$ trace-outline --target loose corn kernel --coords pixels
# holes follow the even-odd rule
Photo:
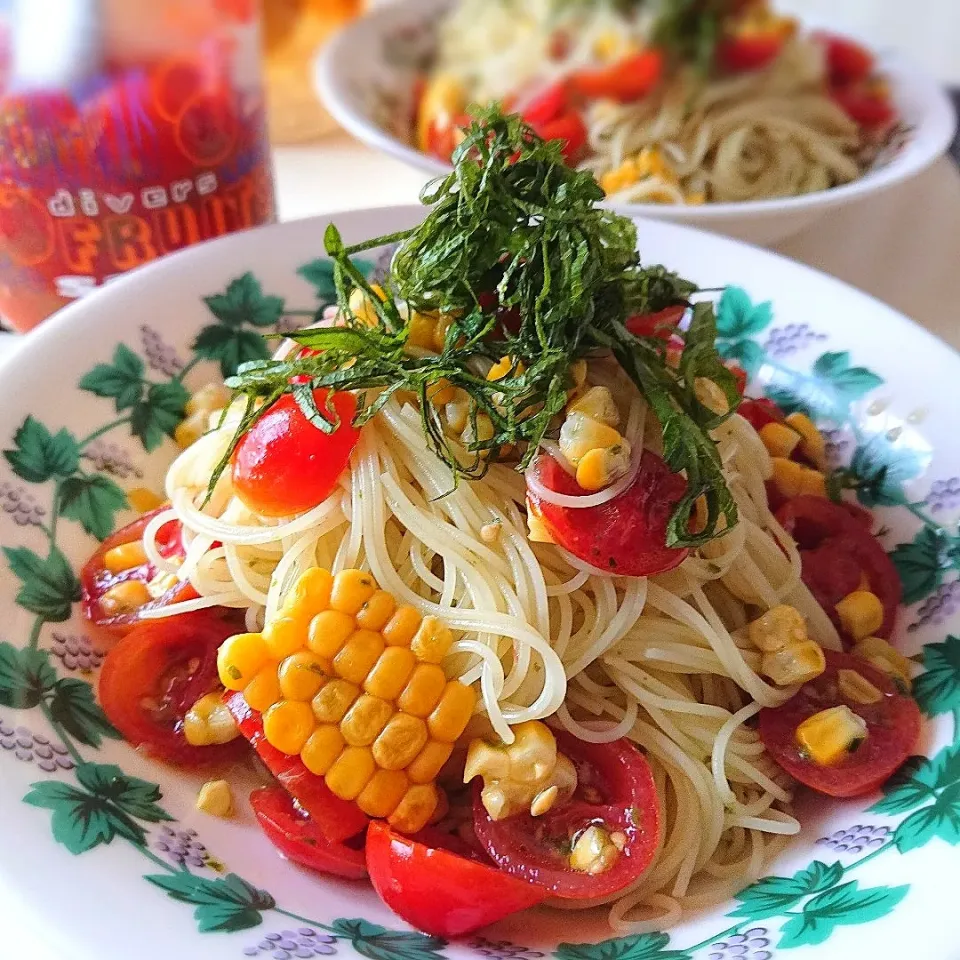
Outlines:
[[[452,633],[440,619],[434,616],[424,617],[418,630],[411,642],[411,651],[420,662],[439,664],[446,655],[453,642]]]
[[[284,659],[302,650],[306,643],[308,628],[306,623],[299,618],[284,616],[272,620],[264,626],[262,636],[270,656],[279,661]]]
[[[458,397],[445,405],[444,412],[447,427],[452,434],[457,435],[461,435],[466,428],[469,421],[470,405],[468,400]]]
[[[806,623],[802,615],[793,606],[782,604],[772,608],[760,617],[750,623],[748,630],[751,643],[763,652],[774,652],[783,648],[789,644],[801,643],[808,638]]]
[[[398,770],[406,768],[417,758],[427,741],[428,736],[426,724],[422,719],[398,712],[389,720],[373,744],[373,757],[380,767],[387,770]]]
[[[472,687],[464,685],[458,680],[452,680],[446,686],[439,702],[428,718],[428,727],[433,738],[443,742],[454,742],[462,733],[473,712],[476,701],[476,693]]]
[[[343,570],[334,577],[330,601],[330,607],[354,618],[363,606],[373,595],[377,589],[372,576],[368,573],[357,570]]]
[[[112,573],[119,573],[141,565],[147,562],[147,556],[141,540],[137,540],[109,549],[103,556],[103,562],[106,569]]]
[[[278,664],[274,661],[267,661],[246,685],[243,690],[244,699],[250,707],[262,713],[282,698],[278,676]]]
[[[868,736],[868,730],[866,722],[846,705],[839,705],[819,712],[803,721],[796,730],[797,743],[807,756],[814,762],[823,766],[828,766],[839,762],[851,753],[855,752]]]
[[[188,417],[198,413],[208,414],[226,408],[232,398],[231,391],[221,383],[213,382],[201,388],[191,395],[185,405],[185,412]]]
[[[892,679],[897,686],[905,692],[910,692],[912,684],[912,674],[910,661],[887,641],[875,636],[870,636],[858,642],[851,651],[853,655],[865,661]]]
[[[559,790],[558,786],[554,785],[537,794],[531,803],[530,808],[530,814],[534,817],[542,816],[551,810],[556,804],[559,797]]]
[[[462,113],[467,105],[467,95],[461,82],[454,76],[448,73],[438,73],[431,78],[424,91],[419,105],[417,128],[417,142],[422,151],[429,152],[432,128],[438,124],[449,124],[452,118]]]
[[[359,795],[375,773],[376,766],[370,747],[347,746],[325,775],[325,783],[335,795],[345,800],[355,800]]]
[[[109,588],[100,599],[100,609],[107,617],[131,613],[136,611],[151,599],[147,587],[140,580],[128,580]]]
[[[521,376],[525,371],[525,365],[520,361],[515,362],[508,356],[504,356],[488,370],[486,379],[490,382],[495,382],[503,379],[513,372],[515,376]]]
[[[333,583],[333,577],[328,570],[314,567],[307,570],[300,576],[284,598],[281,610],[282,615],[290,615],[298,619],[309,620],[328,609]]]
[[[560,451],[575,468],[591,449],[612,447],[624,443],[624,439],[616,429],[600,423],[578,412],[568,414],[561,428],[559,440]]]
[[[778,491],[785,497],[800,496],[804,481],[804,473],[810,469],[794,461],[779,457],[773,457],[772,462],[773,473],[772,478]]]
[[[378,590],[366,601],[356,615],[356,623],[360,628],[377,631],[381,631],[393,615],[396,609],[396,603],[392,594],[382,590]]]
[[[581,358],[570,365],[570,375],[574,385],[575,389],[579,390],[585,386],[588,373],[588,365],[586,360]]]
[[[341,723],[340,728],[345,741],[352,746],[368,746],[377,738],[394,712],[393,707],[388,701],[363,693],[350,708]]]
[[[555,543],[555,539],[542,519],[532,506],[528,499],[527,504],[527,517],[528,537],[529,541],[536,543]]]
[[[437,705],[447,684],[446,676],[441,668],[434,664],[419,664],[414,670],[408,682],[397,701],[399,709],[415,717],[426,718]]]
[[[799,448],[799,453],[808,459],[819,471],[827,470],[826,440],[809,417],[801,413],[792,413],[786,417],[786,424],[797,432],[802,438]]]
[[[209,418],[209,412],[199,411],[187,417],[174,429],[174,440],[181,449],[187,449],[199,440],[208,430]]]
[[[281,752],[291,756],[299,754],[317,725],[310,704],[302,702],[281,700],[267,709],[263,715],[264,736],[271,745]]]
[[[435,407],[439,409],[444,407],[449,403],[455,400],[457,396],[457,388],[444,378],[442,378],[431,384],[426,389],[427,400]]]
[[[765,425],[759,431],[760,438],[768,452],[773,457],[789,459],[794,451],[803,439],[798,432],[785,424],[773,422]]]
[[[437,787],[432,783],[411,786],[406,792],[398,805],[388,819],[389,824],[397,830],[406,833],[414,833],[426,826],[438,805],[439,800]]]
[[[567,406],[567,414],[578,413],[596,422],[612,428],[618,427],[620,422],[620,412],[609,389],[601,386],[591,388]]]
[[[355,684],[361,684],[372,669],[384,649],[384,643],[380,634],[374,631],[356,630],[333,659],[333,668],[337,675]]]
[[[284,699],[288,700],[309,701],[313,699],[327,681],[332,671],[331,664],[310,651],[300,651],[284,659],[280,664],[278,673],[279,687]]]
[[[475,423],[470,420],[461,435],[462,443],[468,448],[492,440],[495,431],[490,417],[483,413],[477,413]],[[488,452],[484,449],[483,453]]]
[[[146,585],[147,591],[151,599],[158,599],[163,596],[180,582],[176,574],[168,572],[158,572]]]
[[[228,690],[241,691],[269,660],[268,651],[262,635],[258,633],[245,633],[231,636],[219,647],[217,659],[218,672],[222,685]]]
[[[838,690],[843,698],[857,704],[865,705],[879,702],[883,697],[882,692],[861,674],[857,670],[840,669],[837,676]]]
[[[196,806],[197,810],[216,817],[227,818],[233,815],[233,800],[231,788],[226,780],[207,781],[201,788],[196,799]]]
[[[127,499],[131,508],[141,514],[154,510],[161,506],[166,501],[162,497],[150,489],[143,487],[136,487],[127,492]]]
[[[346,614],[335,610],[326,610],[316,615],[311,621],[308,629],[307,642],[311,651],[323,658],[330,659],[337,655],[348,639],[355,630],[355,620]]]
[[[776,651],[764,654],[761,663],[761,673],[770,678],[777,685],[782,687],[805,683],[821,675],[827,666],[823,649],[815,642],[809,639],[798,643],[791,643]]]
[[[801,494],[811,496],[823,498],[827,498],[826,476],[818,470],[807,469],[803,474],[801,486]]]
[[[358,796],[356,801],[361,810],[370,817],[386,818],[395,810],[402,800],[410,785],[406,774],[399,770],[378,769]]]
[[[453,744],[440,742],[436,740],[429,740],[424,746],[416,757],[406,768],[406,773],[413,784],[424,784],[433,781],[449,759],[453,751]]]
[[[186,741],[193,746],[205,746],[228,743],[240,735],[236,722],[223,700],[220,692],[212,692],[199,699],[184,715],[183,731]]]
[[[415,311],[409,320],[407,343],[416,347],[427,350],[432,350],[434,346],[434,336],[437,324],[436,317]]]
[[[350,310],[359,323],[369,326],[377,326],[379,318],[374,307],[373,301],[364,290],[359,287],[350,292],[349,303]],[[383,303],[386,299],[386,294],[381,286],[374,284],[370,286],[374,295]]]
[[[403,647],[387,647],[380,656],[366,678],[363,685],[366,692],[389,701],[395,701],[402,691],[416,666],[416,658],[410,649]]]
[[[480,738],[476,738],[469,743],[464,769],[464,783],[468,783],[478,776],[491,780],[502,780],[509,776],[511,762],[506,746],[495,746]]]
[[[624,439],[621,443],[609,448],[598,448],[590,451],[581,458],[576,470],[576,480],[579,486],[588,491],[599,491],[609,486],[628,472],[631,465],[631,455],[629,443]]]
[[[635,159],[629,157],[620,166],[601,175],[599,179],[599,183],[605,194],[609,196],[617,193],[636,183],[640,177]]]
[[[556,764],[558,755],[556,741],[552,731],[542,721],[527,721],[514,727],[515,742],[506,748],[510,761],[511,776],[515,779],[524,782],[533,782],[541,780],[552,772]]]
[[[338,727],[331,724],[321,724],[309,737],[300,753],[301,760],[310,772],[318,776],[324,776],[345,748],[346,744]]]
[[[872,635],[881,627],[884,617],[884,609],[882,603],[876,595],[868,591],[857,590],[848,595],[836,604],[836,611],[844,630],[857,642]]]
[[[480,529],[480,536],[484,543],[493,544],[499,540],[502,533],[502,522],[499,520],[483,525]]]
[[[409,646],[421,623],[421,616],[415,608],[407,604],[398,608],[382,630],[382,635],[385,643],[389,646]]]
[[[696,206],[704,205],[706,203],[707,197],[705,190],[689,191],[685,196],[685,202],[687,205]]]
[[[608,831],[594,823],[582,831],[574,842],[569,859],[570,866],[573,870],[591,875],[598,875],[611,869],[621,853],[611,839]]]
[[[325,684],[311,701],[311,706],[316,720],[323,723],[339,724],[348,709],[360,694],[360,688],[354,684],[342,679],[332,679]]]
[[[676,175],[666,159],[663,152],[656,147],[644,147],[637,156],[636,165],[637,172],[641,178],[653,176],[672,182],[676,182]]]

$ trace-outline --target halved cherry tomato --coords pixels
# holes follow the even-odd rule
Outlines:
[[[653,90],[662,78],[664,70],[664,56],[659,50],[651,49],[638,53],[608,67],[595,70],[585,70],[572,75],[569,80],[570,91],[586,99],[610,99],[625,103],[641,99]]]
[[[777,708],[766,708],[759,713],[759,732],[765,747],[773,759],[795,779],[821,793],[842,798],[861,796],[877,789],[901,766],[914,749],[921,728],[921,714],[914,699],[899,692],[887,676],[862,660],[847,654],[826,651],[827,667],[821,676],[805,685],[785,704]],[[867,723],[868,735],[855,751],[836,765],[821,766],[802,754],[796,738],[797,727],[815,713],[844,703]],[[855,670],[884,694],[880,702],[861,704],[844,699],[838,690],[837,675],[840,669]]]
[[[342,800],[331,792],[322,778],[310,772],[297,756],[289,756],[274,748],[265,738],[260,714],[248,706],[241,692],[226,695],[226,703],[238,725],[242,735],[254,748],[260,758],[285,790],[303,807],[321,834],[332,842],[342,842],[361,833],[369,820],[354,803]]]
[[[232,459],[232,478],[237,494],[249,509],[263,516],[280,517],[302,513],[318,505],[332,492],[359,439],[359,430],[352,425],[357,406],[353,393],[334,393],[332,403],[341,423],[333,433],[327,434],[309,422],[292,395],[285,395],[255,423],[238,444]],[[321,412],[325,411],[329,390],[315,390],[314,396]]]
[[[127,741],[158,758],[182,765],[193,765],[231,760],[245,752],[246,745],[240,737],[223,745],[195,746],[188,743],[183,732],[183,719],[188,710],[203,696],[220,689],[216,661],[218,647],[228,637],[242,629],[242,621],[234,611],[202,611],[142,622],[127,634],[106,656],[99,679],[99,697],[105,714]]]
[[[777,58],[784,47],[785,39],[782,33],[775,31],[767,33],[748,35],[734,35],[723,38],[717,46],[717,61],[721,68],[732,73],[737,73],[761,69]]]
[[[884,609],[884,621],[875,635],[888,638],[893,630],[896,613],[902,597],[902,586],[895,567],[879,542],[850,510],[822,497],[800,496],[788,500],[777,512],[777,518],[796,541],[803,561],[802,574],[803,580],[836,626],[841,629],[835,605],[848,594],[857,589],[862,575],[866,576],[870,589],[880,600]]]
[[[552,141],[556,140],[562,142],[561,150],[568,163],[573,164],[578,161],[588,139],[588,130],[580,114],[576,111],[571,109],[556,118],[544,123],[529,123],[535,132],[545,141]]]
[[[362,842],[354,846],[330,840],[309,816],[281,786],[255,789],[250,796],[250,802],[261,828],[274,846],[288,859],[319,872],[352,880],[362,879],[368,876]]]
[[[726,365],[728,369],[733,375],[735,379],[739,395],[742,397],[744,396],[748,381],[748,374],[743,368],[736,364],[728,362]]]
[[[666,341],[674,334],[687,309],[687,304],[676,304],[653,313],[631,317],[625,323],[626,329],[636,336],[654,337]]]
[[[563,731],[557,734],[558,749],[572,760],[578,772],[578,788],[571,801],[537,818],[525,813],[497,821],[491,819],[481,803],[479,784],[475,792],[474,815],[476,832],[488,853],[504,872],[545,889],[552,895],[564,899],[586,899],[613,894],[634,882],[650,866],[659,842],[660,806],[649,764],[641,751],[626,739],[604,744],[588,744]],[[568,863],[574,837],[588,825],[600,825],[610,833],[619,832],[625,836],[625,845],[610,869],[595,875],[573,870]]]
[[[748,421],[758,433],[765,426],[771,423],[782,423],[785,418],[783,411],[772,401],[766,398],[751,399],[743,400],[737,410],[738,414]]]
[[[440,159],[449,161],[463,137],[463,130],[471,125],[472,119],[468,114],[461,114],[451,119],[444,118],[442,124],[434,120],[429,125],[426,136],[425,149],[427,153]]]
[[[424,932],[444,938],[460,937],[541,902],[548,895],[545,889],[507,875],[496,868],[452,852],[444,846],[427,845],[436,832],[424,833],[415,838],[397,833],[382,821],[372,821],[368,831],[366,845],[366,860],[372,884],[384,903],[403,919]]]
[[[821,31],[815,33],[811,36],[823,46],[830,80],[833,85],[842,86],[865,79],[872,73],[875,61],[873,54],[863,46],[847,38]]]
[[[870,130],[879,130],[890,126],[897,120],[897,112],[888,95],[876,89],[869,83],[834,88],[831,92],[831,96],[840,107],[859,125]]]
[[[142,540],[144,529],[153,518],[168,508],[162,507],[147,513],[109,537],[85,565],[81,571],[82,603],[83,615],[95,626],[114,636],[124,636],[139,622],[144,611],[195,598],[199,596],[189,582],[177,583],[158,598],[149,601],[142,607],[132,613],[109,615],[104,612],[100,602],[107,591],[118,584],[130,581],[148,583],[157,575],[157,569],[148,562],[114,574],[105,568],[104,555],[115,547]],[[178,520],[173,519],[160,529],[157,538],[158,551],[165,558],[183,557],[185,552],[182,540],[182,526]]]
[[[686,486],[683,478],[671,472],[664,461],[650,451],[644,451],[635,483],[617,497],[599,506],[583,508],[567,508],[550,503],[536,495],[528,485],[527,505],[544,523],[558,544],[583,561],[603,570],[626,576],[650,576],[676,567],[686,558],[688,550],[665,547],[667,525],[674,508],[683,495]],[[530,468],[541,484],[555,493],[571,496],[588,495],[554,458],[546,454],[540,454]]]
[[[549,123],[567,112],[570,106],[569,94],[565,83],[561,82],[552,85],[541,92],[528,102],[522,113],[522,117],[528,124],[535,126]]]

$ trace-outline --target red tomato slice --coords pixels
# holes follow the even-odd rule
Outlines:
[[[310,772],[298,758],[286,755],[269,744],[264,735],[260,714],[249,707],[242,694],[235,692],[226,696],[226,702],[239,727],[241,734],[254,748],[260,758],[282,786],[304,809],[322,835],[332,842],[339,843],[356,836],[367,826],[368,818],[354,803],[342,800],[331,792],[322,778]]]
[[[283,788],[277,786],[257,789],[250,794],[250,802],[261,828],[274,846],[288,859],[319,872],[352,880],[360,880],[368,875],[362,846],[354,847],[328,839],[308,815]]]
[[[541,92],[529,102],[522,112],[522,117],[529,125],[536,126],[546,124],[558,118],[569,110],[569,97],[566,84],[561,82],[549,87]]]
[[[547,895],[544,889],[506,875],[496,868],[456,854],[441,846],[431,846],[419,841],[431,835],[425,833],[417,839],[397,833],[382,821],[372,821],[369,827],[366,844],[366,860],[372,884],[384,903],[406,922],[429,934],[449,939],[466,935],[512,914],[540,903]]]
[[[726,72],[737,73],[761,69],[775,60],[782,50],[785,42],[783,36],[779,31],[763,34],[726,37],[720,41],[717,51],[717,62]]]
[[[736,381],[738,393],[743,398],[748,382],[748,374],[743,368],[736,364],[728,362],[726,365],[728,369],[733,375]]]
[[[249,509],[263,516],[280,517],[302,513],[318,505],[332,492],[359,439],[359,431],[352,423],[357,407],[354,394],[338,393],[333,395],[333,405],[340,419],[340,426],[331,434],[326,434],[307,420],[292,395],[285,395],[254,424],[237,446],[232,458],[232,477],[237,494]],[[316,390],[314,395],[321,412],[326,409],[328,390]]]
[[[203,696],[220,689],[216,661],[217,649],[224,640],[243,628],[240,619],[205,610],[164,619],[141,622],[106,655],[99,680],[99,697],[106,715],[127,741],[158,758],[182,765],[194,765],[235,759],[245,751],[246,745],[240,737],[224,745],[194,746],[187,742],[183,732],[183,719],[187,711]]]
[[[674,508],[685,491],[685,480],[671,472],[663,460],[649,451],[644,451],[636,480],[625,492],[600,506],[584,508],[561,507],[543,500],[528,487],[527,504],[545,524],[557,543],[575,556],[597,568],[626,576],[650,576],[676,567],[686,558],[688,550],[665,547],[667,524]],[[588,495],[552,456],[540,454],[530,468],[541,484],[550,491],[569,496]]]
[[[861,45],[847,38],[825,32],[815,32],[812,36],[823,45],[830,80],[833,85],[840,86],[863,80],[870,76],[874,68],[875,59],[872,53]]]
[[[841,625],[835,608],[837,603],[858,586],[861,574],[866,576],[870,589],[880,600],[884,609],[884,622],[875,635],[886,638],[893,632],[897,610],[902,598],[902,585],[895,567],[879,542],[857,516],[847,507],[819,497],[803,496],[790,499],[777,512],[776,517],[798,544],[803,560],[802,578],[839,630]]]
[[[545,141],[562,140],[562,154],[569,164],[573,164],[578,161],[588,139],[588,130],[580,114],[574,110],[569,110],[556,118],[546,123],[529,123],[535,132]]]
[[[766,398],[745,399],[738,408],[738,414],[746,419],[758,432],[765,426],[771,423],[779,423],[784,421],[785,416],[781,409],[772,401]]]
[[[542,887],[552,895],[564,899],[586,899],[611,895],[633,883],[650,866],[659,842],[660,807],[652,775],[646,757],[626,739],[606,744],[588,744],[564,732],[557,732],[558,749],[572,760],[578,772],[578,788],[570,803],[536,818],[526,813],[494,822],[481,803],[479,785],[475,792],[474,809],[475,829],[489,856],[506,873]],[[610,832],[622,832],[627,838],[623,851],[608,871],[595,875],[573,870],[567,861],[574,837],[590,824],[602,825]]]
[[[920,732],[921,716],[915,700],[898,692],[890,678],[867,663],[847,654],[826,651],[827,667],[820,677],[804,685],[793,698],[779,708],[766,708],[759,713],[759,732],[765,747],[773,759],[796,780],[823,794],[844,798],[860,796],[876,790],[901,766],[914,749]],[[796,730],[801,723],[815,713],[844,703],[867,723],[868,736],[856,750],[837,765],[822,766],[803,756],[796,740]],[[864,705],[844,700],[837,687],[837,674],[840,669],[855,670],[883,693],[883,699],[877,703]]]
[[[104,612],[100,604],[102,597],[110,588],[124,582],[135,580],[146,584],[156,576],[157,569],[150,562],[113,574],[104,567],[104,555],[115,547],[141,540],[146,526],[156,515],[165,511],[168,507],[161,507],[143,515],[105,540],[81,571],[82,599],[83,615],[94,625],[115,636],[124,636],[141,620],[142,612],[195,598],[199,595],[188,582],[176,584],[160,597],[149,601],[137,611],[127,614],[109,615]],[[161,528],[158,535],[158,550],[164,558],[183,557],[185,552],[182,540],[182,527],[178,520],[172,520]]]
[[[850,86],[834,88],[831,92],[832,98],[850,117],[862,127],[872,130],[878,130],[891,126],[897,120],[897,112],[888,95],[872,89],[867,85],[855,84]]]
[[[651,49],[631,56],[609,67],[596,70],[584,70],[573,75],[569,81],[571,92],[587,99],[610,99],[626,103],[642,99],[656,87],[664,73],[664,56],[659,50]]]
[[[654,337],[668,342],[675,332],[687,309],[687,304],[677,304],[653,313],[631,317],[625,323],[626,329],[637,337]]]

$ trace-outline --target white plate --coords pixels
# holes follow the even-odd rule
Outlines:
[[[318,91],[335,119],[360,140],[426,172],[440,174],[449,172],[451,166],[418,150],[408,142],[408,120],[414,109],[413,97],[416,69],[433,48],[436,23],[451,0],[401,0],[370,12],[338,33],[317,58],[315,76]],[[918,175],[944,153],[952,140],[957,118],[948,96],[933,78],[897,52],[889,51],[878,54],[878,68],[888,77],[899,112],[909,130],[900,149],[891,152],[889,160],[852,183],[826,191],[793,198],[685,207],[655,204],[616,204],[615,209],[628,217],[642,216],[679,222],[761,244],[771,244],[798,233],[836,206],[867,201],[878,193]]]
[[[647,262],[662,261],[708,288],[734,284],[720,306],[722,346],[765,382],[811,405],[829,428],[833,452],[852,460],[884,506],[879,508],[913,601],[901,614],[899,638],[909,655],[922,651],[933,671],[918,688],[928,717],[921,774],[888,800],[803,804],[804,832],[770,868],[772,877],[733,901],[660,934],[575,949],[557,945],[609,939],[602,915],[580,916],[540,909],[508,920],[468,942],[445,946],[409,931],[365,886],[323,880],[280,860],[255,826],[245,802],[234,822],[217,821],[194,811],[198,779],[146,759],[118,740],[102,737],[86,656],[74,576],[101,534],[132,516],[120,507],[122,490],[159,484],[175,448],[165,434],[173,430],[182,363],[192,388],[217,376],[216,364],[198,361],[191,346],[202,330],[204,343],[257,345],[255,335],[287,309],[313,309],[327,294],[323,266],[301,269],[321,254],[324,223],[313,219],[248,232],[185,251],[118,280],[39,327],[0,371],[0,537],[5,553],[0,589],[0,900],[21,904],[24,917],[44,927],[65,958],[136,957],[140,960],[239,960],[244,956],[360,955],[376,960],[435,960],[436,955],[530,960],[554,953],[563,960],[787,960],[794,951],[823,960],[956,959],[960,928],[954,897],[960,875],[960,749],[960,648],[958,615],[960,452],[955,440],[960,391],[960,357],[895,312],[823,275],[761,251],[668,224],[641,222],[641,246]],[[419,207],[351,213],[336,217],[348,242],[404,228],[423,215]],[[186,870],[170,862],[177,846],[190,848]],[[52,508],[59,489],[62,507],[54,521]],[[227,291],[227,300],[203,300]]]

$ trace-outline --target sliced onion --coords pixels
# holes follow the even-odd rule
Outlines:
[[[556,506],[573,509],[582,509],[600,506],[618,497],[633,485],[639,473],[643,453],[642,448],[634,457],[627,473],[612,485],[596,493],[580,496],[574,496],[555,492],[549,489],[536,478],[534,467],[535,461],[527,471],[525,475],[528,488],[537,498]]]

